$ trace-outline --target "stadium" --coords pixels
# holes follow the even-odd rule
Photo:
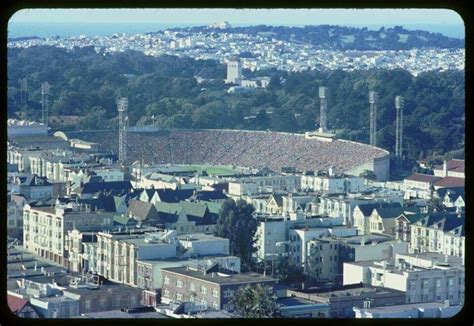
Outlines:
[[[329,142],[307,138],[302,134],[265,131],[231,130],[203,129],[197,130],[180,130],[163,130],[159,132],[137,133],[127,133],[127,165],[139,160],[147,164],[194,164],[227,165],[257,168],[268,168],[279,173],[283,167],[293,167],[301,171],[327,171],[330,167],[336,173],[342,173],[357,175],[366,170],[373,171],[381,182],[389,179],[390,155],[388,151],[370,145],[339,139]],[[103,151],[118,152],[118,131],[98,131],[90,132],[66,132],[68,138],[76,138],[89,142],[98,143]]]

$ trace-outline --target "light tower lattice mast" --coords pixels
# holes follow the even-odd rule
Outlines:
[[[377,111],[378,93],[374,91],[370,91],[369,93],[370,115],[370,129],[369,133],[370,137],[370,145],[375,146],[377,145],[376,135],[377,127]]]
[[[403,125],[403,116],[404,98],[401,96],[397,96],[395,97],[396,119],[396,136],[395,155],[396,157],[400,158],[402,157],[402,153]]]
[[[323,132],[323,133],[327,131],[327,87],[325,87],[321,86],[320,88],[319,86],[320,109],[320,125],[319,132]]]
[[[42,98],[41,102],[42,104],[42,123],[46,126],[48,126],[48,117],[49,101],[49,97],[48,99],[49,93],[49,84],[48,82],[44,82],[41,86],[41,90]]]
[[[127,156],[127,139],[126,135],[128,120],[127,112],[128,108],[128,98],[124,97],[117,100],[117,108],[119,115],[119,162],[123,164],[125,163]]]

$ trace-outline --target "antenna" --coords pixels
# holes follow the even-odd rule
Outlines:
[[[319,86],[320,109],[320,126],[319,131],[322,132],[326,132],[327,130],[327,117],[326,113],[327,109],[327,87],[325,87],[321,86],[320,88]]]
[[[127,115],[128,107],[128,98],[124,97],[117,100],[117,109],[119,113],[119,159],[120,163],[124,164],[126,160],[127,139],[126,134],[128,123],[128,113]]]
[[[376,146],[376,134],[377,126],[376,122],[377,118],[377,111],[378,93],[374,91],[370,91],[369,93],[370,115],[370,145],[375,146]]]
[[[42,105],[42,122],[47,128],[48,124],[48,118],[49,98],[48,99],[49,92],[49,83],[44,81],[41,85],[41,89],[42,99],[41,101]]]

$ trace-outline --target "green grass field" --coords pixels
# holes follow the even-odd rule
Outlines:
[[[195,169],[200,173],[205,170],[208,175],[220,175],[218,176],[234,175],[238,173],[231,167],[227,166],[220,166],[200,165],[186,165],[186,167],[188,167],[192,169]]]

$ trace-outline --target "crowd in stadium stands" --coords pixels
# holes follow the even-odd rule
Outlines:
[[[326,170],[332,166],[335,172],[341,172],[383,156],[388,155],[385,151],[368,145],[340,140],[326,142],[314,139],[305,139],[305,135],[265,131],[219,130],[172,130],[158,133],[129,133],[127,150],[129,163],[139,160],[149,163],[161,164],[165,163],[184,164],[200,163],[225,165],[244,166],[258,168],[267,167],[277,172],[290,164],[303,171],[308,170]],[[118,144],[118,136],[116,132],[103,132],[99,133],[85,133],[74,136],[81,139],[101,143],[103,149],[117,152]],[[108,139],[107,143],[102,141]]]

